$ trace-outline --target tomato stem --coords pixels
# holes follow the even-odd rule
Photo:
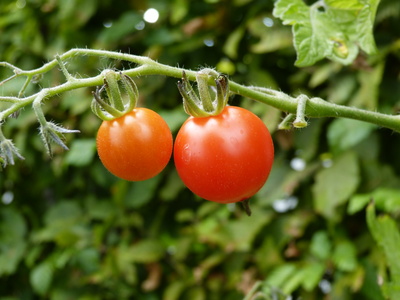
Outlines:
[[[223,75],[221,75],[214,81],[216,82],[217,92],[217,103],[216,112],[221,113],[225,106],[226,106],[229,99],[229,82],[227,76]]]
[[[126,113],[131,111],[136,107],[138,98],[139,98],[139,92],[137,87],[133,79],[130,77],[124,74],[120,73],[122,85],[123,85],[125,91],[128,95],[128,104],[126,108],[125,109]]]
[[[218,73],[211,69],[204,69],[195,74],[197,84],[199,97],[190,84],[185,71],[182,72],[182,80],[178,82],[177,86],[183,98],[183,105],[186,112],[192,116],[197,117],[215,116],[220,114],[227,104],[229,97],[229,86],[227,77]],[[215,99],[213,101],[210,91],[210,78],[214,78],[216,88],[216,92],[214,94]]]
[[[214,111],[213,100],[212,102],[210,93],[209,89],[208,80],[209,75],[202,72],[199,72],[196,76],[196,80],[199,92],[199,94],[202,106],[204,111],[208,113],[213,113]]]
[[[111,120],[120,117],[133,110],[136,106],[139,95],[138,89],[132,78],[122,72],[118,73],[112,70],[107,70],[102,73],[104,76],[104,83],[102,87],[97,89],[93,94],[94,98],[91,106],[93,113],[103,120]],[[126,95],[124,103],[123,95],[121,92],[120,85],[121,85]],[[104,100],[102,96],[105,90],[107,96]]]
[[[249,217],[250,215],[251,217],[252,212],[250,206],[250,198],[246,198],[248,199],[245,199],[241,201],[240,200],[240,204],[241,204],[243,209]]]
[[[183,98],[183,106],[186,113],[193,116],[204,117],[209,116],[209,113],[205,112],[202,108],[202,104],[201,101],[192,87],[188,80],[185,72],[183,72],[182,75],[182,80],[177,82],[178,89]]]
[[[108,70],[104,72],[105,77],[104,81],[109,102],[115,109],[119,111],[123,111],[124,110],[124,106],[123,102],[122,97],[118,83],[119,78],[120,80],[120,75],[115,72],[111,70]]]
[[[61,70],[68,81],[74,81],[77,79],[71,75],[66,68],[59,55],[56,55],[55,58],[60,67]]]

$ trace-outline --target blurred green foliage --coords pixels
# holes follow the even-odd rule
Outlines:
[[[256,282],[260,282],[259,295],[264,294],[266,299],[283,299],[290,294],[295,299],[397,299],[399,294],[399,272],[400,250],[398,229],[400,206],[400,142],[398,134],[357,121],[338,119],[313,119],[305,130],[277,131],[277,125],[283,117],[282,113],[265,105],[237,97],[231,98],[231,104],[244,106],[259,115],[272,132],[276,148],[276,157],[272,173],[266,185],[251,201],[253,214],[250,218],[235,205],[222,205],[198,199],[183,186],[171,163],[163,173],[148,181],[135,183],[118,180],[106,171],[96,155],[95,138],[100,121],[90,112],[91,90],[83,89],[64,94],[48,101],[44,108],[48,118],[82,132],[67,137],[68,153],[55,147],[53,159],[48,158],[38,135],[36,119],[31,109],[24,109],[18,118],[8,120],[4,127],[5,135],[12,138],[26,159],[6,168],[0,175],[0,300],[35,299],[68,300],[126,299],[163,300],[243,299]],[[293,95],[304,93],[337,103],[396,114],[400,106],[400,2],[396,0],[381,0],[376,16],[374,34],[378,52],[370,57],[361,52],[349,67],[325,59],[310,67],[297,68],[290,26],[285,26],[272,15],[274,1],[256,0],[168,0],[127,1],[105,0],[18,0],[0,2],[0,61],[7,61],[25,69],[37,68],[57,54],[78,47],[113,50],[149,56],[163,63],[195,70],[205,66],[215,67],[240,83],[280,89]],[[165,118],[175,135],[185,118],[175,79],[158,76],[136,78],[141,96],[139,105],[156,110]],[[122,62],[83,57],[70,61],[67,66],[70,71],[83,77],[96,74],[106,67],[122,69],[130,66]],[[62,74],[56,70],[48,74],[27,92],[62,83]],[[0,94],[16,94],[22,81],[16,80],[0,87]],[[156,8],[160,15],[156,23],[144,22],[143,13],[149,8]],[[9,70],[0,69],[1,79],[11,75]],[[366,208],[372,199],[375,204],[366,215]]]

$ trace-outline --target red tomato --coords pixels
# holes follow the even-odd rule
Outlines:
[[[163,170],[169,161],[172,153],[172,146],[173,144],[172,135],[166,122],[154,111],[144,108],[137,108],[123,116],[111,121],[103,121],[98,131],[97,138],[97,148],[99,156],[103,164],[112,174],[123,179],[131,181],[140,181],[148,179],[155,176]]]
[[[204,199],[221,203],[232,203],[247,199],[254,195],[266,182],[273,164],[274,150],[272,139],[266,126],[256,115],[249,111],[239,107],[227,106],[222,113],[216,116],[200,118],[190,117],[182,126],[175,140],[174,157],[176,168],[180,177],[184,183],[191,191]]]

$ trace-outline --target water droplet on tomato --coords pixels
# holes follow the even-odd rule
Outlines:
[[[185,163],[189,163],[191,159],[191,153],[190,146],[191,145],[187,144],[183,147],[183,151],[182,156]]]

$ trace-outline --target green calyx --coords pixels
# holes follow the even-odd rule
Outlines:
[[[8,165],[8,164],[13,165],[14,165],[14,156],[22,160],[25,158],[19,153],[19,152],[15,145],[13,144],[11,140],[7,139],[6,138],[3,134],[2,128],[1,125],[3,124],[0,124],[0,171],[2,166],[4,167]]]
[[[139,94],[137,87],[132,78],[120,72],[118,73],[112,70],[104,70],[102,73],[104,77],[104,84],[93,93],[94,98],[91,107],[93,112],[102,120],[112,120],[122,116],[131,111],[136,107],[137,101]]]
[[[178,82],[178,88],[183,98],[183,105],[186,113],[194,117],[202,117],[215,116],[221,113],[227,104],[229,97],[229,81],[227,76],[218,73],[211,69],[203,69],[196,74],[196,79],[198,90],[198,95],[193,89],[184,71],[182,75],[182,80]],[[211,86],[213,78],[215,84],[215,88]]]

